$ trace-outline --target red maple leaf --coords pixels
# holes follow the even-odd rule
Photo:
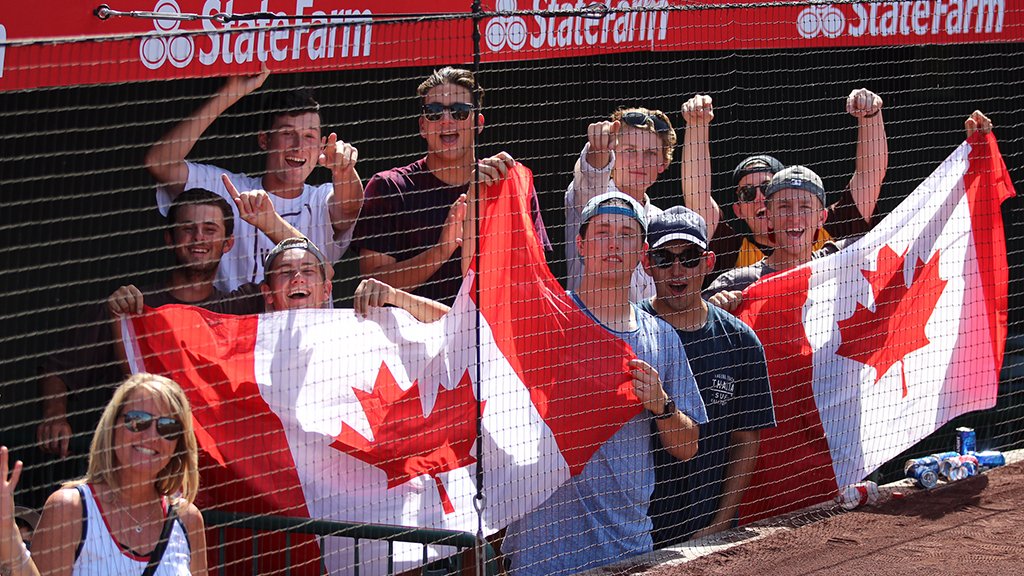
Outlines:
[[[393,488],[422,475],[430,475],[434,480],[446,514],[454,513],[454,508],[438,475],[477,462],[469,452],[476,438],[476,400],[473,394],[468,370],[451,391],[439,386],[436,402],[430,416],[424,417],[417,380],[408,390],[402,391],[386,364],[382,363],[372,391],[368,392],[357,389],[353,390],[361,404],[372,431],[374,440],[368,440],[346,424],[330,446],[384,471],[388,479],[388,489]]]
[[[874,296],[874,311],[858,303],[853,315],[838,322],[842,340],[836,354],[874,367],[876,384],[895,363],[903,360],[906,355],[930,344],[924,329],[947,283],[938,275],[939,255],[938,250],[926,263],[918,259],[910,286],[906,285],[904,270],[906,252],[898,256],[887,244],[878,253],[876,270],[862,270],[861,272],[871,285]],[[908,391],[905,376],[901,362],[902,395],[906,398]]]

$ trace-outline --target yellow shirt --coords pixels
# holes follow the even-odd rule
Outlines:
[[[745,267],[756,263],[766,257],[759,247],[748,237],[744,237],[742,243],[737,259],[735,267],[738,268]],[[828,232],[823,229],[819,229],[814,246],[814,251],[820,250],[827,242],[833,240]]]

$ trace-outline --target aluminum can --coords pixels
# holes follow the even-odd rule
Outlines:
[[[941,461],[951,457],[955,457],[961,455],[957,452],[953,451],[943,452],[930,455],[937,459],[941,462]]]
[[[963,427],[956,428],[956,451],[960,454],[966,454],[969,452],[974,452],[976,449],[976,435],[973,428]]]
[[[935,456],[927,456],[924,457],[907,460],[904,467],[905,474],[910,477],[908,473],[911,467],[923,467],[931,470],[937,474],[939,470],[940,459]]]
[[[972,477],[977,475],[979,468],[976,463],[968,460],[969,461],[964,461],[961,465],[961,467],[964,472],[964,477]]]
[[[988,451],[976,452],[972,454],[977,460],[979,465],[987,468],[991,468],[1005,465],[1006,463],[1005,457],[1001,452],[993,450],[986,450]]]
[[[877,484],[872,481],[865,481],[856,484],[848,485],[841,489],[836,499],[839,504],[845,509],[852,510],[860,506],[867,504],[873,504],[877,502],[879,498],[879,492]]]
[[[934,469],[927,465],[916,464],[908,466],[905,470],[906,477],[915,480],[915,484],[919,487],[927,489],[935,487],[938,482],[938,477],[937,464]]]

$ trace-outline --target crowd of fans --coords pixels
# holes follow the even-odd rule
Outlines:
[[[484,129],[483,90],[470,71],[447,67],[430,74],[416,89],[422,109],[417,121],[427,154],[414,162],[372,175],[365,187],[357,171],[358,151],[333,133],[324,136],[318,102],[306,91],[284,93],[265,118],[257,139],[266,161],[261,176],[247,176],[185,159],[203,133],[228,108],[263,85],[269,74],[230,78],[213,97],[168,132],[146,153],[146,168],[158,182],[157,205],[168,221],[163,240],[176,262],[159,284],[121,287],[70,332],[67,345],[39,367],[43,415],[37,431],[38,447],[60,458],[71,471],[38,516],[13,504],[21,467],[0,450],[0,522],[6,527],[0,553],[5,574],[97,574],[157,572],[203,574],[208,570],[202,517],[192,502],[198,489],[197,449],[187,400],[175,382],[153,375],[128,376],[117,319],[167,304],[187,304],[226,314],[251,314],[332,306],[333,264],[350,248],[358,254],[361,279],[353,300],[358,313],[380,306],[403,307],[424,323],[441,319],[456,296],[469,262],[463,248],[472,228],[474,189],[500,181],[516,161],[507,153],[476,159],[475,138]],[[647,192],[673,160],[678,136],[665,112],[626,106],[590,126],[565,196],[565,251],[568,297],[595,322],[628,343],[638,357],[630,362],[633,390],[645,409],[599,449],[581,474],[564,483],[545,503],[508,527],[496,542],[512,574],[568,574],[731,528],[758,454],[759,431],[776,425],[763,348],[752,330],[730,314],[742,300],[742,289],[765,275],[809,262],[870,229],[889,158],[880,96],[862,88],[850,94],[844,106],[859,128],[853,177],[831,205],[820,177],[810,167],[784,164],[767,153],[746,158],[735,167],[728,206],[722,207],[711,193],[710,127],[715,116],[711,96],[697,95],[683,103],[682,174],[678,205],[662,209],[652,203]],[[538,238],[552,252],[535,192],[531,190],[532,217]],[[331,182],[316,187],[305,183],[317,165],[331,171]],[[991,122],[978,111],[967,120],[967,131],[991,131]],[[35,529],[31,557],[22,545]]]

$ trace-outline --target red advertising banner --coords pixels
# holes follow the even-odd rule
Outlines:
[[[264,63],[275,72],[437,65],[472,62],[474,20],[468,10],[469,0],[436,0],[432,2],[351,0],[107,0],[112,10],[155,12],[166,18],[98,17],[94,12],[101,3],[36,0],[0,14],[0,91],[63,86],[230,75],[257,72]],[[613,0],[561,3],[556,0],[484,0],[480,23],[482,61],[490,62],[584,56],[618,52],[763,49],[1010,42],[1024,41],[1024,6],[1013,0],[925,0],[852,3],[791,3],[769,6],[713,0],[698,5],[684,0]],[[195,15],[192,19],[173,19],[178,14]],[[250,20],[230,17],[256,13]]]

